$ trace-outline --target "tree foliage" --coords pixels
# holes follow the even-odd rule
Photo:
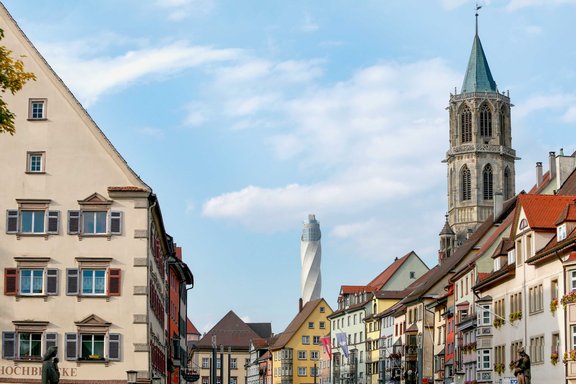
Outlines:
[[[13,94],[21,90],[24,85],[30,80],[36,80],[34,73],[25,71],[22,60],[12,57],[13,52],[0,44],[0,89],[3,94],[8,90]],[[15,115],[8,107],[8,106],[0,94],[0,133],[9,132],[12,136],[15,131],[14,121]],[[4,36],[4,32],[0,27],[0,41]]]

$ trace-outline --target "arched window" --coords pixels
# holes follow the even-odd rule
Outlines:
[[[461,172],[461,200],[464,201],[471,200],[471,175],[470,171],[466,165],[464,165]]]
[[[490,108],[487,104],[483,104],[480,110],[480,135],[483,137],[492,137],[492,116]]]
[[[465,106],[462,111],[460,116],[461,130],[461,137],[462,143],[471,142],[472,140],[472,114],[469,108]]]
[[[500,145],[506,145],[506,114],[505,109],[503,106],[500,110],[499,115],[499,119],[500,139]]]
[[[493,198],[493,177],[492,168],[490,164],[489,164],[484,167],[483,174],[483,196],[484,200],[492,200]]]
[[[503,194],[504,192],[504,199],[508,200],[507,199],[511,198],[512,193],[511,178],[510,171],[508,167],[506,167],[504,171],[503,190],[504,188]]]

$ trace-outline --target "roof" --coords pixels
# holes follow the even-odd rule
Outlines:
[[[381,290],[385,286],[387,282],[391,279],[398,270],[408,259],[411,255],[416,253],[413,250],[400,258],[396,258],[395,261],[382,272],[371,281],[367,285],[376,288],[374,289]]]
[[[217,345],[223,345],[238,349],[244,349],[248,350],[251,340],[260,337],[258,334],[243,321],[231,310],[211,329],[197,342],[198,348],[212,348],[212,336],[216,336],[216,341]]]
[[[557,194],[558,195],[576,195],[576,169],[572,171],[572,172],[567,178],[560,188],[558,189]]]
[[[275,350],[283,348],[292,338],[297,331],[301,327],[316,308],[321,302],[324,302],[324,299],[320,298],[321,299],[312,300],[308,302],[304,305],[302,309],[294,318],[283,332],[279,336],[275,343],[271,347],[271,349]]]
[[[540,250],[533,256],[527,259],[525,263],[533,264],[541,262],[546,260],[550,257],[556,258],[557,253],[564,253],[568,250],[573,249],[576,243],[576,228],[570,232],[564,240],[558,241],[557,235],[553,236],[551,240]]]
[[[109,192],[148,192],[150,191],[146,189],[141,187],[135,186],[109,186],[108,189]]]
[[[262,338],[268,338],[272,336],[272,328],[271,323],[247,323],[248,326],[256,333]]]
[[[556,229],[556,221],[560,216],[566,206],[576,200],[576,196],[542,195],[524,194],[519,196],[519,202],[527,218],[528,224],[531,229]]]
[[[556,226],[561,224],[565,222],[571,222],[576,221],[576,203],[572,202],[566,206],[558,218],[555,223]]]
[[[497,90],[496,84],[493,78],[478,34],[475,35],[466,73],[464,79],[462,87],[462,93],[483,92],[496,92]]]
[[[191,319],[187,319],[187,334],[192,335],[200,335],[200,333],[194,325],[190,320]]]
[[[340,291],[340,295],[347,294],[351,294],[368,292],[372,292],[375,290],[374,288],[369,286],[353,285],[342,285]]]

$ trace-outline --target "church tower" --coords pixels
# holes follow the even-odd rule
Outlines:
[[[492,76],[478,33],[478,16],[476,12],[476,31],[466,73],[460,93],[451,94],[449,104],[449,149],[446,155],[448,186],[448,223],[454,234],[454,245],[458,247],[483,222],[494,212],[495,200],[500,200],[500,193],[505,201],[515,195],[515,167],[516,153],[512,148],[510,104],[509,94],[500,93]],[[443,234],[447,234],[444,227]],[[441,253],[443,252],[441,240]]]

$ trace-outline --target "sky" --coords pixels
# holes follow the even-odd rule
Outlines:
[[[246,322],[271,322],[274,333],[282,332],[297,312],[300,293],[300,234],[308,213],[315,213],[322,229],[322,295],[334,309],[340,285],[365,285],[397,258],[413,250],[431,267],[436,264],[440,233],[446,211],[446,165],[442,163],[448,148],[448,104],[450,93],[460,90],[473,41],[475,2],[464,0],[146,0],[57,0],[19,0],[2,0],[15,20],[127,161],[158,196],[167,230],[183,250],[184,259],[194,274],[195,286],[189,292],[189,317],[201,332],[206,332],[231,309]],[[512,103],[512,145],[521,159],[516,162],[516,192],[535,184],[535,162],[542,161],[546,171],[549,151],[572,153],[576,148],[576,49],[572,41],[576,33],[576,0],[487,0],[480,1],[479,34],[493,75],[500,91],[509,91]]]

